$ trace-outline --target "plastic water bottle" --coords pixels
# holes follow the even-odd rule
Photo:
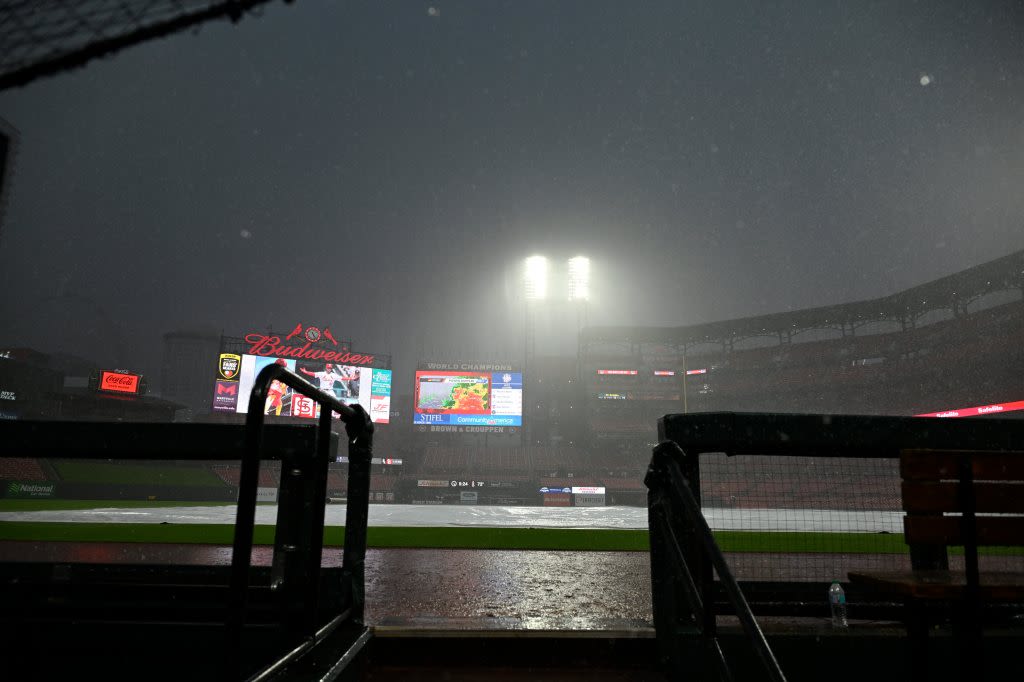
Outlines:
[[[831,621],[834,628],[848,628],[846,600],[845,593],[839,581],[833,580],[829,589],[828,596],[831,612]]]

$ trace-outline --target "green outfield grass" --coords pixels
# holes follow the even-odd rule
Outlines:
[[[594,529],[405,527],[369,527],[367,543],[370,548],[437,548],[597,551],[647,551],[649,547],[647,530]],[[0,540],[172,543],[231,545],[233,537],[233,526],[228,524],[147,524],[48,522],[0,522]],[[720,531],[714,534],[724,552],[886,554],[904,554],[907,550],[901,534]],[[254,531],[254,544],[273,545],[274,527],[258,525]],[[343,545],[344,527],[328,527],[324,534],[326,546],[338,547]],[[979,553],[990,555],[1023,555],[1024,549],[1015,548],[980,548]],[[951,548],[951,553],[957,554],[957,548]]]
[[[369,547],[559,550],[604,551],[647,551],[649,547],[647,530],[597,529],[403,527],[369,527],[367,541]],[[232,544],[233,525],[226,524],[149,524],[50,522],[0,522],[0,540],[141,542],[166,543]],[[715,535],[724,552],[799,552],[900,553],[907,551],[901,536],[881,534],[769,533],[726,531]],[[343,545],[344,527],[330,527],[325,530],[325,541],[328,546]],[[255,544],[273,544],[274,530],[272,526],[256,526]]]
[[[446,548],[605,551],[647,551],[649,547],[647,529],[578,529],[511,527],[372,527],[368,528],[367,544],[373,548]],[[231,545],[233,537],[233,524],[219,524],[37,522],[0,521],[0,540],[57,541],[86,541]],[[902,554],[908,552],[902,534],[863,533],[717,531],[714,536],[724,552],[890,554]],[[0,499],[0,512],[113,508],[139,508],[181,506],[226,506],[222,503],[116,500]],[[254,534],[255,544],[273,545],[274,530],[273,526],[257,525]],[[329,546],[343,545],[344,527],[325,528],[325,544]],[[1015,548],[981,548],[983,554],[1022,555],[1024,550]]]

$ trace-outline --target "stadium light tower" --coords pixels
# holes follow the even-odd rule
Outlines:
[[[576,301],[585,302],[589,300],[590,290],[590,260],[582,255],[568,259],[568,292],[570,301]]]
[[[576,363],[577,387],[582,386],[582,357],[580,349],[582,329],[587,325],[587,310],[590,293],[591,266],[589,258],[582,256],[576,256],[568,260],[568,296],[570,303],[576,307],[576,340],[577,352]]]
[[[548,283],[548,262],[547,257],[536,255],[526,258],[524,265],[524,272],[525,294],[527,300],[537,301],[545,299],[547,295]]]
[[[537,303],[547,298],[549,264],[546,257],[539,255],[533,255],[524,260],[524,319],[523,392],[523,423],[521,429],[521,443],[525,448],[530,448],[530,429],[533,413],[529,408],[530,402],[534,397],[533,392],[530,388],[530,360],[535,350],[535,322],[532,318],[536,313]]]

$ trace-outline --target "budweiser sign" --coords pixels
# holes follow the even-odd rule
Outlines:
[[[280,336],[255,333],[251,333],[245,336],[245,341],[251,345],[247,354],[265,357],[274,357],[319,360],[344,365],[371,365],[375,359],[374,355],[352,353],[348,350],[317,347],[309,340],[299,346],[300,341],[307,337],[301,336],[294,342],[289,342],[290,336],[282,340]]]
[[[126,393],[138,393],[141,376],[139,375],[108,371],[102,371],[100,375],[99,390]]]

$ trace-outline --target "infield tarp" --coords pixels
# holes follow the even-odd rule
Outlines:
[[[505,527],[544,528],[646,529],[648,525],[647,509],[642,507],[528,507],[412,505],[370,505],[368,525],[383,527]],[[704,513],[712,530],[746,530],[750,531],[902,533],[903,512],[822,510],[810,509],[734,509],[706,508]],[[235,505],[219,506],[140,508],[103,508],[87,510],[0,512],[0,521],[45,522],[214,524],[234,524]],[[258,505],[255,522],[260,525],[275,525],[277,516],[277,505]],[[345,505],[329,505],[326,510],[326,526],[342,526],[345,519]]]

